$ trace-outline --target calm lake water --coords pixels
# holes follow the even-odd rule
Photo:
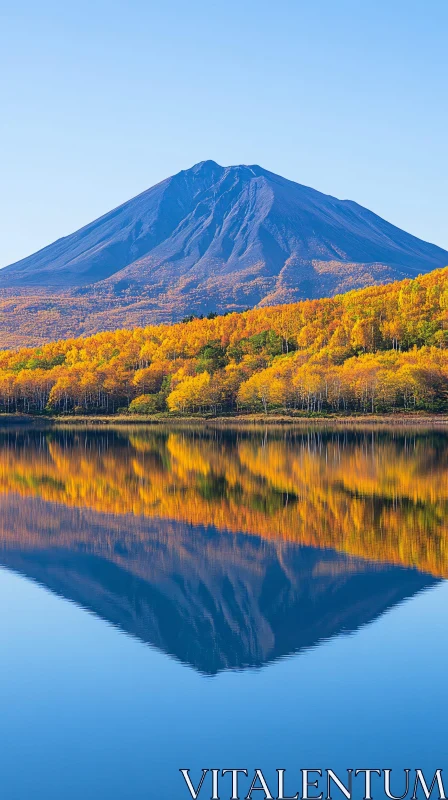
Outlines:
[[[446,769],[448,556],[448,436],[441,430],[323,430],[230,432],[140,428],[98,431],[18,429],[0,429],[0,798],[11,800],[136,800],[142,798],[181,800],[190,796],[178,769],[189,768],[196,784],[203,768],[262,768],[276,795],[275,768],[286,768],[286,794],[300,789],[299,768],[333,768],[344,776],[348,768],[397,768],[396,794],[401,794],[402,768]],[[229,775],[220,785],[221,800],[231,797]],[[199,798],[210,798],[210,785],[205,782]]]

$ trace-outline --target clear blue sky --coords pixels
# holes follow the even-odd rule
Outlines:
[[[69,233],[160,180],[209,157],[223,164],[254,163],[335,196],[356,200],[404,229],[447,248],[448,141],[448,3],[444,0],[274,0],[155,0],[79,0],[75,3],[2,0],[0,30],[0,220],[0,265],[6,265]]]

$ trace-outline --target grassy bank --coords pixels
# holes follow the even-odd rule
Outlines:
[[[132,426],[137,425],[189,427],[195,426],[220,427],[280,426],[323,425],[353,426],[360,425],[427,426],[448,426],[448,415],[444,414],[410,413],[402,412],[390,414],[321,414],[300,414],[290,415],[270,413],[266,414],[240,414],[221,416],[197,415],[170,415],[164,414],[154,415],[132,414],[102,415],[46,415],[0,414],[0,427],[21,425],[94,427],[103,426]]]

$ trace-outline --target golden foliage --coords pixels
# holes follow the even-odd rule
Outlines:
[[[439,409],[447,407],[448,368],[448,267],[417,278],[352,292],[333,298],[254,310],[176,324],[106,332],[85,338],[67,339],[34,348],[0,351],[0,411],[112,412],[128,407],[135,399],[134,408],[165,409],[178,413],[242,409],[265,410],[279,408],[309,412],[352,410],[363,412],[418,408]]]

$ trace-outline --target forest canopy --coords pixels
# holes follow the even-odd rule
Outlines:
[[[436,411],[448,410],[448,267],[416,278],[355,291],[331,298],[261,308],[202,319],[191,317],[175,325],[152,325],[142,328],[101,333],[89,337],[67,339],[32,348],[0,351],[0,411],[35,413],[115,413],[118,409],[147,414],[170,412],[174,414],[269,411],[304,412],[380,412],[421,409]]]

